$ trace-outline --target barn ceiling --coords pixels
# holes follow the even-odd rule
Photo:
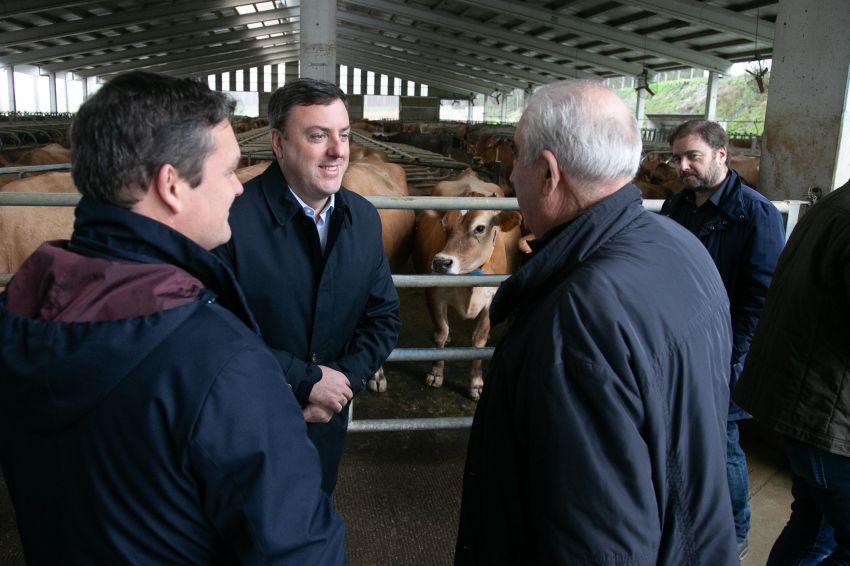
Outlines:
[[[533,86],[564,78],[606,78],[694,67],[727,74],[732,63],[771,56],[779,0],[338,0],[336,62],[426,84],[459,94],[484,93]],[[139,68],[181,76],[194,76],[298,60],[299,0],[252,2],[237,0],[134,1],[130,0],[5,0],[0,3],[0,65],[37,65],[47,72],[72,71],[81,76],[104,76]]]

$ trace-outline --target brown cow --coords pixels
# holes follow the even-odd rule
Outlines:
[[[379,155],[372,154],[350,163],[342,182],[343,186],[363,196],[409,196],[405,171],[401,166],[382,161]],[[415,217],[414,210],[390,209],[378,209],[382,230],[382,243],[390,265],[391,271],[396,272],[406,263],[412,248]],[[386,392],[387,384],[382,367],[368,380],[367,385],[372,392]]]
[[[370,161],[366,158],[350,163],[341,185],[363,196],[409,196],[404,168],[396,164]],[[390,263],[391,270],[395,272],[405,264],[411,250],[415,218],[414,210],[378,209],[381,221],[383,246]]]
[[[1,206],[0,211],[0,273],[10,273],[16,271],[27,257],[43,242],[70,238],[73,227],[74,213],[72,207],[26,206]],[[69,172],[62,172],[50,172],[14,181],[0,188],[2,192],[50,193],[77,193]],[[243,182],[261,173],[271,163],[267,161],[236,170],[237,177]]]
[[[414,246],[414,265],[418,273],[463,274],[477,273],[486,274],[509,274],[518,267],[521,214],[514,211],[462,210],[445,212],[427,211],[421,215],[417,228]],[[434,339],[437,348],[444,348],[449,338],[447,309],[449,305],[465,319],[476,319],[476,325],[473,335],[473,346],[485,347],[490,332],[489,305],[496,291],[496,287],[469,287],[447,288],[426,288],[426,300],[434,328]],[[456,180],[439,182],[431,194],[437,196],[457,196],[484,197],[503,196],[501,189],[495,184],[482,182],[467,171]],[[482,360],[473,360],[470,371],[469,395],[474,400],[479,399],[483,387]],[[434,361],[425,383],[433,387],[440,387],[443,383],[445,360]]]
[[[759,180],[760,164],[760,158],[757,156],[741,155],[730,155],[727,164],[730,169],[734,169],[742,179],[744,183],[756,189]]]
[[[508,194],[513,195],[513,188],[510,178],[512,172],[514,159],[514,146],[513,138],[507,137],[487,137],[484,141],[483,145],[478,144],[477,151],[483,166],[493,167],[498,162],[500,166],[498,184],[506,190]]]
[[[0,273],[10,273],[16,271],[26,258],[42,243],[46,241],[69,238],[72,232],[74,216],[72,207],[28,206],[1,206],[0,211]],[[73,183],[69,172],[49,172],[43,174],[14,181],[2,187],[2,192],[53,193],[75,193],[76,189]]]

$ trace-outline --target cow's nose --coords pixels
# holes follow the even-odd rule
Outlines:
[[[452,265],[453,260],[449,258],[445,258],[435,257],[432,262],[432,268],[434,272],[441,273],[447,273],[450,269]]]

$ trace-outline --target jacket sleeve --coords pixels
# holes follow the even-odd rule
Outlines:
[[[367,381],[384,362],[396,344],[401,326],[399,312],[399,298],[393,282],[388,261],[383,249],[378,231],[376,263],[371,269],[372,277],[369,294],[364,312],[351,339],[348,343],[343,355],[328,365],[346,374],[349,379],[354,394],[360,393]]]
[[[205,513],[227,545],[244,564],[345,564],[344,542],[345,526],[320,488],[321,473],[317,453],[307,436],[304,420],[277,363],[263,346],[245,348],[234,356],[215,379],[196,421],[190,444],[190,461],[199,483]]]
[[[280,367],[283,371],[287,382],[292,390],[301,407],[307,406],[313,385],[321,379],[321,369],[316,365],[299,359],[287,351],[268,347],[277,360]],[[236,273],[234,255],[231,241],[214,249],[213,252],[232,272]]]
[[[742,370],[744,360],[749,349],[767,293],[778,258],[784,245],[784,227],[781,215],[772,204],[758,202],[753,206],[751,224],[752,228],[743,244],[739,273],[734,291],[734,296],[730,298],[733,336],[732,365],[729,390],[733,389]]]

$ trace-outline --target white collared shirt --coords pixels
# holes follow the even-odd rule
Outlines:
[[[327,241],[330,225],[329,221],[335,205],[335,194],[331,194],[327,204],[318,216],[313,208],[308,205],[289,187],[292,194],[300,205],[305,216],[313,220],[317,230],[320,242],[322,252],[324,253]]]

